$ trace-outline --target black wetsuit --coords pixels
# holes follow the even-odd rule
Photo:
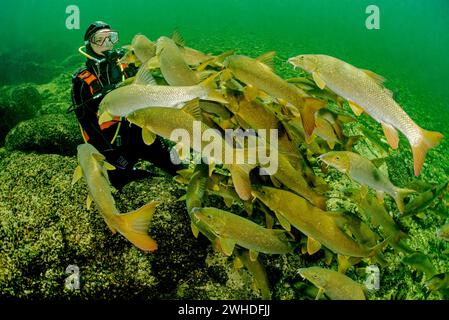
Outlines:
[[[73,108],[81,126],[88,138],[87,142],[91,144],[105,156],[108,162],[114,165],[118,170],[109,171],[110,182],[119,189],[128,182],[142,176],[142,172],[133,170],[133,167],[139,159],[147,160],[171,175],[175,175],[181,167],[173,164],[170,159],[168,143],[159,137],[149,147],[143,142],[141,129],[122,118],[121,124],[117,123],[105,129],[100,128],[97,114],[100,102],[107,93],[115,88],[123,79],[123,74],[126,78],[136,75],[137,69],[133,65],[127,66],[122,72],[116,61],[121,55],[115,53],[115,57],[106,59],[97,55],[90,49],[88,53],[98,59],[104,59],[99,64],[93,60],[87,60],[86,65],[73,76],[72,95]],[[78,76],[86,70],[99,80],[89,84]]]

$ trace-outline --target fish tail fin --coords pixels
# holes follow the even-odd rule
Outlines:
[[[414,146],[412,144],[412,148],[414,163],[414,172],[415,176],[419,176],[423,166],[425,159],[428,150],[438,145],[443,136],[441,133],[433,131],[428,131],[421,128],[422,136],[418,144]]]
[[[303,125],[306,135],[310,137],[312,135],[315,128],[315,113],[326,106],[326,102],[324,101],[312,98],[305,98],[304,108],[300,111],[301,116]]]
[[[394,195],[394,199],[400,212],[403,213],[404,213],[405,209],[404,198],[410,194],[417,192],[414,190],[408,189],[396,188]]]
[[[156,241],[151,238],[148,234],[148,229],[153,215],[156,207],[160,203],[156,201],[153,201],[149,203],[134,211],[121,215],[121,219],[119,224],[119,229],[124,236],[132,243],[141,250],[146,251],[154,251],[157,249],[157,245]]]
[[[228,102],[216,88],[215,85],[215,78],[221,73],[215,73],[209,77],[205,80],[200,83],[199,86],[201,86],[206,92],[206,100],[209,100],[217,102],[224,104],[227,104]]]

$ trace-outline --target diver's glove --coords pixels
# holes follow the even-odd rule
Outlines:
[[[117,85],[115,84],[109,84],[111,85],[107,85],[103,86],[102,90],[101,91],[101,97],[104,97],[105,96],[110,92],[115,89],[116,89]]]
[[[132,165],[130,161],[122,154],[116,150],[109,150],[103,152],[104,156],[106,157],[107,161],[118,169],[124,170],[129,169],[131,169]]]

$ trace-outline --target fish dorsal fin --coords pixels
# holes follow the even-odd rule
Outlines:
[[[178,46],[183,47],[185,46],[185,41],[178,31],[176,30],[173,32],[172,39]]]
[[[309,255],[312,255],[319,251],[321,248],[321,243],[317,241],[310,237],[308,237],[307,242],[307,251]]]
[[[394,95],[392,91],[386,88],[383,88],[384,93],[391,97],[392,99]]]
[[[275,214],[279,222],[284,229],[290,232],[291,230],[291,225],[280,213],[276,212],[275,213]]]
[[[92,202],[93,202],[93,200],[90,194],[88,194],[86,200],[86,206],[88,210],[90,210]]]
[[[135,77],[135,79],[134,84],[147,85],[157,85],[157,84],[149,69],[146,67],[146,63],[139,68],[139,69]]]
[[[191,115],[196,119],[194,120],[201,120],[202,118],[201,113],[201,109],[199,105],[199,100],[200,99],[196,98],[192,100],[187,102],[181,110]]]
[[[356,116],[360,116],[364,111],[364,109],[356,103],[348,100],[349,105],[351,109],[354,113]]]
[[[145,144],[148,145],[152,145],[156,138],[156,134],[149,130],[145,128],[143,128],[142,131],[142,138]]]
[[[227,256],[228,256],[232,255],[236,242],[235,240],[224,238],[220,238],[220,245],[223,253]]]
[[[362,69],[363,72],[375,81],[378,85],[383,86],[383,85],[386,80],[385,78],[373,72],[373,71]]]
[[[198,238],[199,234],[199,230],[197,226],[192,222],[191,225],[191,229],[193,234],[195,238]]]
[[[388,124],[384,123],[381,123],[387,142],[393,149],[397,149],[398,148],[399,140],[398,133],[396,129],[392,126]]]
[[[83,174],[83,172],[81,166],[77,166],[74,172],[71,184],[73,186],[76,182],[82,178]]]
[[[255,59],[269,67],[271,69],[275,68],[274,67],[274,63],[273,58],[275,57],[276,53],[275,51],[271,51],[262,55]]]
[[[268,229],[272,229],[274,225],[274,218],[269,213],[265,212],[265,219],[266,225]]]

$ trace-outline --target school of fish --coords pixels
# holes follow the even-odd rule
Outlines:
[[[237,138],[225,141],[225,130],[277,130],[277,141],[253,134],[277,164],[277,170],[271,174],[262,174],[264,166],[259,154],[253,163],[225,163],[205,153],[205,142],[186,150],[175,149],[181,159],[191,159],[188,154],[199,154],[207,163],[189,162],[188,168],[179,171],[174,180],[186,185],[185,201],[194,237],[201,234],[210,240],[214,249],[228,256],[234,255],[236,267],[246,267],[265,300],[271,298],[270,284],[258,254],[284,254],[323,255],[325,264],[330,267],[335,256],[339,271],[317,266],[299,269],[297,273],[319,289],[316,298],[363,300],[369,296],[363,286],[343,273],[362,260],[384,264],[382,253],[388,245],[405,256],[402,262],[429,273],[429,278],[435,275],[425,255],[408,247],[406,243],[408,236],[394,220],[401,215],[412,215],[426,207],[446,190],[448,186],[430,187],[426,193],[407,186],[396,186],[390,180],[387,173],[377,166],[375,159],[368,159],[356,152],[357,143],[367,143],[379,149],[379,154],[388,154],[388,149],[364,128],[359,136],[348,134],[345,128],[358,123],[358,117],[364,112],[381,125],[389,145],[394,149],[399,147],[399,131],[407,138],[412,149],[414,176],[421,173],[427,152],[438,144],[443,137],[440,133],[423,129],[412,120],[383,85],[384,78],[370,71],[360,69],[336,58],[324,55],[301,55],[288,59],[288,63],[301,70],[296,78],[284,79],[274,71],[274,51],[255,58],[230,52],[207,54],[186,46],[181,36],[177,32],[171,37],[162,37],[153,42],[143,35],[136,35],[120,62],[139,66],[136,76],[108,94],[100,103],[99,123],[119,116],[142,128],[142,137],[146,144],[151,144],[157,135],[170,140],[174,129],[184,129],[193,141],[195,120],[200,122],[199,132],[214,132],[213,138],[223,146],[232,145],[235,155],[248,153],[251,147]],[[88,206],[93,202],[111,230],[117,231],[143,251],[156,251],[156,241],[149,237],[148,231],[157,202],[153,202],[133,212],[121,215],[115,206],[106,172],[114,169],[93,146],[86,144],[78,146],[79,167],[74,174],[74,182],[84,176],[88,189]],[[357,213],[328,211],[330,185],[325,178],[330,174],[339,178],[351,179],[356,187],[347,199],[355,204]],[[209,196],[223,199],[224,207],[216,208],[205,205]],[[447,240],[448,229],[445,225],[436,234]],[[389,206],[384,204],[384,193],[394,200]],[[238,214],[230,210],[236,206],[242,209]],[[385,208],[394,208],[390,214]]]

